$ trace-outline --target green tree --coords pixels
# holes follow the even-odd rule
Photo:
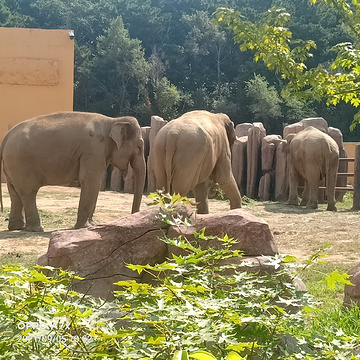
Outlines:
[[[166,68],[155,52],[149,59],[150,65],[149,101],[151,108],[151,113],[162,117],[167,120],[173,119],[180,115],[179,110],[181,106],[185,106],[191,102],[191,97],[182,91],[178,90],[176,86],[169,81],[169,80],[165,75]]]
[[[145,88],[148,81],[149,65],[144,56],[144,52],[140,40],[130,38],[128,31],[125,28],[121,17],[117,17],[111,23],[109,28],[105,31],[105,35],[99,37],[97,43],[97,55],[94,60],[95,87],[98,91],[94,95],[94,102],[93,106],[99,111],[105,114],[115,116],[132,114],[136,115],[137,108],[140,104],[144,104]]]
[[[29,25],[31,21],[30,17],[22,14],[19,12],[20,10],[18,2],[15,0],[0,0],[0,27],[25,27]]]
[[[320,0],[335,8],[343,23],[348,28],[348,32],[355,41],[336,44],[332,49],[338,54],[330,66],[318,65],[314,67],[307,67],[305,63],[312,57],[312,50],[316,48],[315,42],[311,40],[294,40],[291,32],[287,26],[291,16],[283,9],[271,8],[264,17],[256,22],[252,22],[242,17],[241,13],[227,9],[219,9],[216,16],[219,22],[224,23],[234,34],[234,41],[240,44],[240,50],[254,50],[254,61],[262,60],[268,68],[280,74],[287,84],[283,91],[285,97],[295,93],[305,99],[325,100],[328,105],[337,105],[341,100],[358,108],[360,102],[359,91],[358,91],[360,71],[360,50],[358,50],[360,5],[354,0],[351,4],[344,0]],[[360,122],[360,111],[354,118],[351,128],[355,127],[356,123]],[[314,5],[316,0],[310,0]]]
[[[262,122],[268,133],[273,134],[282,134],[282,119],[283,121],[281,106],[282,101],[277,91],[274,86],[269,86],[269,84],[264,77],[258,75],[254,75],[254,78],[246,82],[246,93],[250,103],[248,106],[250,111],[253,115],[255,121]]]

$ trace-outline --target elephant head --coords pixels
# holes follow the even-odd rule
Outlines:
[[[111,125],[109,137],[113,140],[113,144],[110,155],[109,163],[114,165],[120,169],[123,173],[127,172],[129,162],[134,172],[134,196],[132,208],[132,213],[139,211],[142,196],[145,182],[146,168],[144,154],[144,142],[141,134],[141,130],[135,118],[129,117],[125,117]]]

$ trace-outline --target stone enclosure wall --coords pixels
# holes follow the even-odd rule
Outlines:
[[[267,135],[263,123],[243,123],[236,126],[236,139],[232,149],[232,164],[234,176],[242,195],[253,199],[281,201],[286,201],[288,194],[287,155],[283,150],[286,136],[291,133],[297,133],[309,126],[313,126],[322,130],[332,137],[338,145],[340,150],[340,158],[347,157],[342,134],[340,130],[329,126],[326,120],[322,118],[306,118],[297,123],[286,126],[283,131],[283,135]],[[146,191],[151,192],[157,190],[153,169],[151,148],[157,132],[168,122],[157,116],[152,116],[151,121],[151,126],[142,128],[145,145],[145,156],[147,163],[147,172]],[[103,178],[102,190],[107,189],[132,193],[133,189],[133,173],[130,165],[126,177],[122,176],[119,170],[115,168],[107,171]],[[348,162],[339,162],[339,172],[346,173],[348,168]],[[345,187],[347,183],[347,177],[339,177],[337,186]],[[345,191],[337,191],[336,200],[341,201]],[[319,201],[324,201],[324,191],[319,190]]]

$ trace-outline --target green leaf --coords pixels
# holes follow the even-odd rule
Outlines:
[[[189,357],[187,351],[182,350],[178,350],[174,352],[173,360],[189,360]]]
[[[330,290],[334,290],[335,288],[336,283],[349,285],[354,286],[349,280],[347,280],[351,275],[345,273],[341,274],[337,271],[339,270],[334,270],[330,275],[326,276],[325,280],[327,283]]]
[[[217,360],[211,353],[203,351],[197,351],[195,352],[190,354],[189,357],[194,358],[198,360]]]
[[[226,360],[245,360],[244,358],[237,353],[232,351],[227,355]]]
[[[293,256],[287,255],[283,260],[284,263],[297,262],[298,262],[298,261],[297,257]]]

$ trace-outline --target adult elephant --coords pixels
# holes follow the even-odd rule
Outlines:
[[[287,144],[286,148],[289,154],[288,160],[289,166],[289,198],[286,204],[294,205],[298,205],[298,185],[300,176],[305,179],[305,186],[302,195],[301,205],[306,205],[307,208],[317,209],[318,205],[318,192],[320,180],[326,177],[326,192],[328,205],[326,210],[336,211],[335,200],[335,187],[336,183],[339,159],[339,148],[335,141],[327,134],[311,126],[310,126],[296,134],[289,134],[287,137]]]
[[[170,193],[178,193],[185,196],[192,190],[198,203],[198,213],[204,214],[208,213],[208,193],[210,178],[218,183],[230,200],[230,209],[241,208],[241,196],[232,173],[231,162],[231,146],[235,140],[234,125],[226,114],[215,114],[205,111],[191,111],[172,121],[162,127],[156,136],[154,144],[154,171],[158,188]]]
[[[80,228],[91,224],[100,187],[103,172],[109,164],[113,164],[122,171],[126,173],[129,162],[134,171],[135,186],[132,212],[137,212],[140,206],[145,180],[145,163],[143,149],[143,141],[140,127],[136,119],[132,117],[111,118],[95,113],[73,112],[63,112],[37,117],[20,123],[11,129],[4,138],[0,150],[0,172],[2,161],[11,200],[11,206],[8,229],[12,230],[43,231],[36,205],[36,195],[40,187],[47,185],[66,185],[79,180],[81,186],[81,190],[76,224],[74,228]],[[23,208],[25,213],[25,223],[22,212]],[[3,207],[1,196],[1,209]]]

